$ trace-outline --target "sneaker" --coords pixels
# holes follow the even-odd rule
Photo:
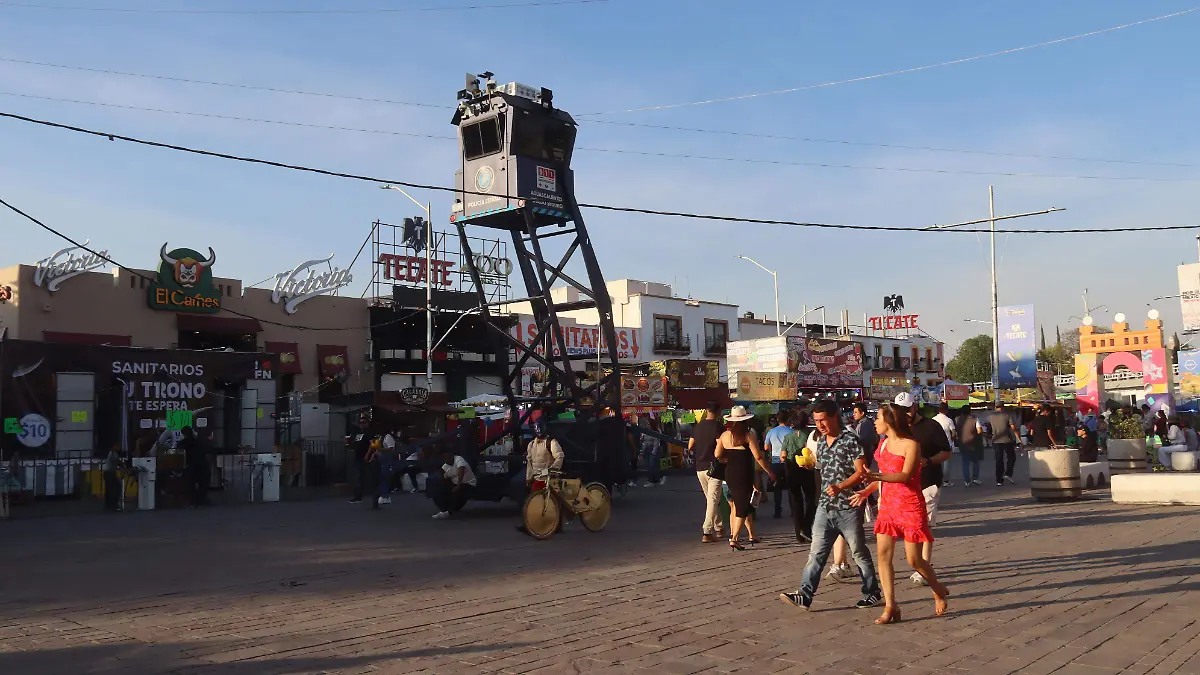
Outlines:
[[[976,479],[972,481],[974,485],[978,485],[981,486],[983,485],[982,481]]]
[[[811,609],[812,598],[805,595],[798,591],[793,593],[782,593],[778,596],[784,604],[807,611]]]
[[[952,487],[953,483],[949,480],[947,480],[943,483],[943,487]]]
[[[997,481],[996,485],[1000,487],[1001,487],[1005,484],[1001,481]]]
[[[635,480],[632,480],[628,481],[628,487],[636,487],[636,482]]]
[[[910,581],[916,585],[923,586],[929,586],[928,582],[919,573],[915,572],[910,577]]]
[[[964,481],[964,487],[970,488],[971,486],[972,488],[972,484],[970,481],[966,481],[965,483]]]
[[[378,502],[380,504],[391,504],[391,499],[389,496],[379,497]]]
[[[450,513],[447,511],[442,511],[432,516],[432,519],[447,519],[450,517]]]
[[[416,494],[420,491],[416,488],[411,488],[413,489],[408,490],[408,494]]]
[[[656,484],[648,481],[644,483],[642,487],[645,488],[652,488],[656,486]]]
[[[852,582],[858,578],[858,574],[847,565],[843,566],[833,566],[827,574],[826,578],[835,583],[841,583]]]
[[[1010,484],[1015,485],[1016,483],[1014,479],[1010,476],[1005,476],[1004,480]]]
[[[360,498],[355,498],[350,500],[347,502],[353,504],[362,503],[363,500]]]
[[[881,598],[877,595],[869,595],[858,601],[855,606],[856,608],[861,609],[872,608],[878,606],[881,602]]]
[[[665,484],[667,478],[664,474],[664,476],[661,476],[658,483],[660,486]]]

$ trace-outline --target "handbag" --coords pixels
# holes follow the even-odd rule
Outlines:
[[[726,464],[714,458],[706,472],[707,476],[712,479],[724,481],[726,470]]]

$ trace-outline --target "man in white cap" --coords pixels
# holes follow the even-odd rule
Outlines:
[[[910,393],[904,392],[896,396],[894,405],[908,409],[913,438],[919,444],[921,452],[921,486],[925,500],[930,527],[934,526],[938,510],[941,486],[943,482],[942,464],[952,458],[952,451],[946,434],[938,423],[921,415],[917,402]],[[922,558],[927,562],[931,562],[933,547],[933,542],[925,542],[922,546]],[[925,579],[915,572],[910,578],[914,583],[926,585]]]

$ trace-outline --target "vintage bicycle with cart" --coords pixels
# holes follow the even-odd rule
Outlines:
[[[599,482],[590,482],[585,485],[581,479],[564,477],[561,472],[545,470],[535,475],[535,480],[543,483],[543,487],[533,491],[526,497],[522,510],[523,519],[526,530],[537,539],[547,539],[557,532],[561,526],[578,516],[583,527],[591,532],[600,532],[607,526],[611,511],[611,497],[608,490]]]

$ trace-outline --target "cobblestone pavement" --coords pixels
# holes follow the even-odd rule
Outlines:
[[[694,479],[677,475],[663,488],[634,490],[619,502],[607,531],[593,535],[574,525],[548,542],[535,542],[513,531],[514,513],[494,505],[474,505],[458,520],[433,522],[428,500],[404,495],[382,513],[332,500],[182,511],[18,520],[0,524],[0,673],[19,675],[95,673],[156,673],[256,675],[291,673],[673,673],[1024,673],[1029,674],[1200,673],[1200,514],[1189,508],[1136,508],[1114,505],[1102,491],[1077,504],[1032,503],[1026,487],[953,487],[946,492],[934,563],[953,591],[950,615],[936,618],[928,591],[901,581],[905,622],[884,628],[871,624],[879,610],[855,610],[858,585],[823,584],[810,614],[783,606],[776,595],[796,587],[808,550],[789,541],[787,520],[763,519],[764,544],[742,553],[698,541],[702,500]],[[898,577],[909,573],[898,559]]]

